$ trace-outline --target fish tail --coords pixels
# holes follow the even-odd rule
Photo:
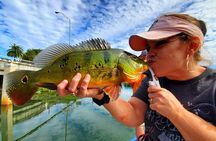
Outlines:
[[[24,70],[21,70],[17,71],[11,72],[7,74],[6,75],[6,92],[10,98],[12,100],[13,104],[18,105],[22,105],[24,104],[31,99],[31,98],[37,90],[38,88],[33,81],[33,76],[35,77],[37,77],[33,75],[34,71]]]

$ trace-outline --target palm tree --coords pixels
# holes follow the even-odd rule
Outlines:
[[[14,61],[16,57],[17,58],[21,58],[23,54],[23,50],[21,46],[17,45],[15,43],[10,46],[10,49],[7,50],[7,56],[12,57],[14,57]]]
[[[32,61],[37,54],[42,50],[40,49],[29,49],[23,54],[22,59],[27,60],[28,60]]]

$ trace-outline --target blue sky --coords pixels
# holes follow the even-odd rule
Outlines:
[[[14,43],[21,46],[25,50],[32,48],[38,48],[43,49],[53,44],[60,43],[68,43],[68,32],[69,34],[68,25],[68,19],[61,14],[55,14],[55,11],[60,11],[70,18],[71,22],[71,39],[70,41],[72,45],[88,39],[98,37],[107,40],[113,48],[120,48],[135,54],[139,54],[140,53],[131,50],[128,44],[128,38],[132,35],[147,30],[155,18],[163,13],[174,12],[186,13],[196,17],[196,18],[204,20],[207,24],[208,31],[203,49],[203,56],[208,59],[212,60],[215,65],[216,63],[216,47],[213,45],[216,38],[216,0],[0,0],[0,57],[7,57],[6,53],[10,45]]]

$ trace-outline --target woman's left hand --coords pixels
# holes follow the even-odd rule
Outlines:
[[[180,110],[184,110],[184,107],[182,105],[172,93],[166,89],[154,86],[149,86],[148,91],[149,94],[148,95],[150,99],[150,107],[151,109],[156,111],[162,115],[168,118],[169,119],[174,119],[178,113],[182,111]]]

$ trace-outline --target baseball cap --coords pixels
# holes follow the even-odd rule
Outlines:
[[[198,37],[200,43],[203,43],[204,37],[204,36],[200,28],[197,26],[184,19],[171,15],[165,15],[161,16],[155,21],[147,32],[143,32],[135,35],[132,35],[129,39],[129,43],[130,47],[134,50],[139,51],[146,49],[147,40],[159,40],[168,38],[176,35],[182,33],[184,33],[190,36],[194,37]]]

